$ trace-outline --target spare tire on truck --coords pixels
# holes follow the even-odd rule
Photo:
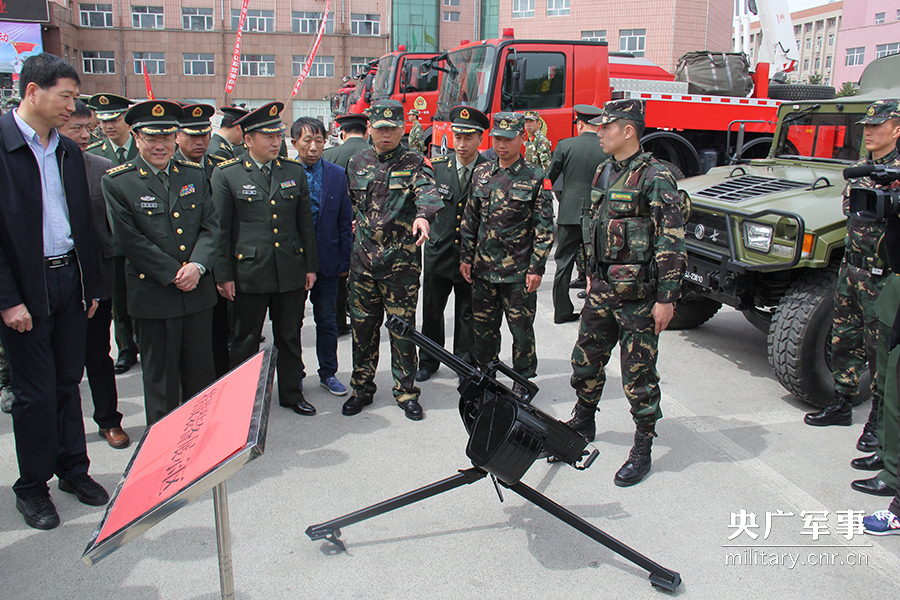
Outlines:
[[[835,88],[831,86],[811,84],[782,84],[770,83],[768,90],[768,98],[774,99],[794,101],[809,100],[817,100],[834,99],[836,96]]]
[[[768,334],[768,358],[780,383],[791,393],[808,404],[818,407],[827,406],[834,398],[834,383],[831,366],[831,343],[834,297],[838,273],[837,265],[807,272],[794,283],[780,301],[773,314]],[[862,373],[858,392],[852,399],[853,404],[860,404],[871,397],[871,376],[867,369]]]

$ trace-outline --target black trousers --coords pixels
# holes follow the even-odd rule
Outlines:
[[[582,230],[580,225],[558,225],[556,234],[557,246],[555,254],[556,268],[553,283],[552,293],[554,308],[554,317],[557,321],[570,315],[574,312],[574,307],[570,297],[569,284],[571,280],[572,273],[579,247],[583,245]]]
[[[212,308],[194,314],[168,319],[146,319],[134,318],[135,329],[141,341],[142,370],[147,424],[151,425],[211,384],[215,379],[212,345]]]
[[[85,363],[94,409],[93,419],[101,430],[121,426],[122,415],[117,409],[117,392],[113,360],[110,356],[110,327],[112,312],[112,300],[101,300],[93,318],[88,320],[85,357]]]
[[[258,294],[238,292],[233,303],[233,331],[231,359],[231,369],[239,365],[259,351],[259,339],[268,310],[271,320],[275,347],[279,350],[276,364],[278,384],[279,402],[284,405],[296,403],[302,395],[302,380],[305,375],[298,329],[305,306],[305,290],[301,288],[293,291],[267,294]]]
[[[218,300],[216,305],[213,309],[212,347],[216,378],[219,378],[225,375],[229,370],[229,350],[228,345],[231,335],[231,302],[222,296],[218,296]]]
[[[33,329],[20,333],[0,323],[0,340],[5,348],[12,372],[11,385],[16,398],[12,406],[13,425],[20,476],[13,486],[14,492],[21,497],[49,491],[47,483],[53,476],[67,477],[88,472],[89,468],[79,389],[84,370],[85,342],[88,320],[82,298],[79,268],[75,262],[67,266],[54,269],[45,268],[44,273],[29,276],[46,276],[50,316],[33,316]]]
[[[112,309],[115,326],[115,336],[118,349],[117,359],[136,360],[139,351],[136,341],[136,332],[127,308],[127,294],[125,270],[125,256],[115,256],[114,261]]]
[[[455,304],[454,311],[454,327],[453,354],[472,365],[475,365],[475,350],[474,319],[472,309],[472,285],[463,280],[456,282],[450,279],[425,272],[423,276],[423,289],[422,334],[441,346],[445,344],[445,310],[451,291],[454,295]],[[419,368],[433,372],[437,370],[440,362],[423,351],[419,351]]]

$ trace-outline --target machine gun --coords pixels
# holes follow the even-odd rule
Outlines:
[[[501,486],[512,491],[649,572],[651,584],[675,591],[681,581],[680,575],[659,565],[520,481],[520,479],[540,455],[545,452],[578,469],[587,469],[600,453],[596,449],[587,452],[588,440],[559,421],[529,404],[538,392],[538,387],[499,361],[495,361],[483,371],[454,356],[396,316],[392,316],[385,326],[396,335],[406,337],[459,375],[460,414],[470,437],[465,452],[475,467],[460,470],[456,475],[324,523],[309,526],[305,533],[313,540],[327,540],[346,551],[346,546],[340,538],[341,528],[480,480],[490,474],[502,502]],[[514,380],[512,389],[496,377],[498,372]]]

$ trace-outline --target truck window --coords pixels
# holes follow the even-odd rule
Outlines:
[[[405,89],[401,86],[401,92],[416,92],[416,93],[437,91],[439,83],[439,71],[435,68],[425,75],[421,75],[421,64],[427,59],[417,58],[415,59],[407,59],[404,64],[403,71],[408,80],[405,83]]]
[[[561,108],[565,103],[565,90],[566,68],[565,55],[561,53],[531,52],[509,52],[504,68],[501,95],[501,110],[506,111],[520,111],[536,109]],[[519,83],[518,90],[514,90],[513,77],[514,64],[516,60],[524,68],[519,77],[525,80]],[[515,106],[512,102],[515,94]]]
[[[859,160],[864,127],[855,123],[863,116],[858,113],[826,114],[811,113],[792,121],[782,131],[776,156],[800,156],[810,158],[833,159],[848,161]]]
[[[389,98],[393,92],[393,84],[395,77],[395,69],[397,61],[397,57],[392,55],[387,55],[379,60],[377,69],[372,86],[372,95],[374,99]]]

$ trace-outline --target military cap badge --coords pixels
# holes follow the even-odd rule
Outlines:
[[[507,120],[505,119],[501,121],[499,125],[501,129],[509,129],[509,124]]]
[[[192,111],[192,116],[196,118],[200,118],[203,114],[203,110],[202,108],[198,106]]]
[[[468,119],[470,118],[470,114],[468,110],[467,109],[463,109],[460,113],[460,117],[463,119]]]
[[[393,114],[391,109],[389,108],[385,108],[384,113],[383,113],[385,118],[392,118]]]
[[[104,106],[109,104],[109,99],[105,96],[100,96],[98,100],[99,104]]]
[[[160,117],[164,115],[165,111],[162,105],[158,104],[153,107],[151,112],[152,116],[156,117]]]
[[[269,111],[269,115],[274,117],[275,116],[278,114],[278,109],[277,105],[273,105]]]

